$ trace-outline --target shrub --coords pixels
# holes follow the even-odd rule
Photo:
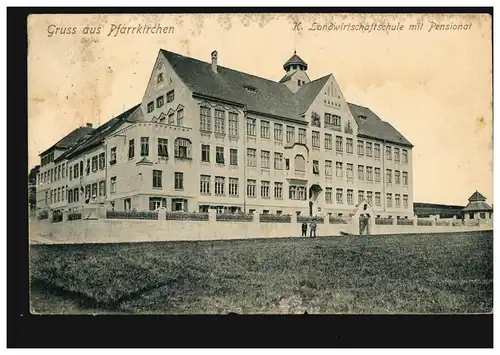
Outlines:
[[[74,212],[76,213],[72,213],[68,214],[68,220],[70,221],[74,220],[78,220],[82,219],[82,214],[80,213]]]
[[[409,219],[398,219],[397,221],[397,225],[413,225],[413,220]]]
[[[329,223],[332,224],[346,224],[348,223],[347,220],[341,217],[335,216],[330,216],[329,219]]]
[[[450,224],[450,222],[446,220],[437,220],[436,222],[436,226],[449,226]]]
[[[208,221],[209,217],[208,213],[200,213],[178,212],[167,212],[166,215],[166,220],[180,220],[201,221]]]
[[[289,215],[282,215],[264,214],[260,214],[259,221],[264,223],[268,222],[273,223],[290,223],[291,221],[291,216]]]
[[[223,221],[230,222],[249,222],[253,221],[253,215],[251,214],[216,214],[216,221],[220,221],[225,222]]]
[[[56,223],[57,222],[62,222],[63,220],[63,215],[58,213],[59,214],[55,214],[55,212],[53,215],[52,222]]]
[[[138,219],[157,220],[158,218],[158,212],[151,211],[149,212],[125,212],[107,211],[106,216],[107,218],[112,219]]]
[[[48,219],[48,211],[44,211],[40,212],[40,213],[37,218],[40,220]]]
[[[432,225],[432,221],[431,220],[419,219],[417,221],[417,225],[424,226],[430,226]]]
[[[318,225],[324,223],[324,217],[320,216],[311,217],[309,216],[299,216],[301,215],[297,216],[297,221],[298,223],[302,223],[304,222],[308,223],[312,222],[313,217]]]
[[[376,218],[375,220],[375,224],[380,225],[392,225],[393,223],[393,219],[391,218]]]

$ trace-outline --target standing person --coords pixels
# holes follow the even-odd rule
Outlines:
[[[316,227],[317,227],[315,219],[313,218],[311,223],[310,226],[310,234],[311,238],[315,238],[316,236]],[[314,237],[313,235],[314,233]]]
[[[307,237],[307,229],[308,227],[306,222],[304,221],[302,224],[302,237]]]

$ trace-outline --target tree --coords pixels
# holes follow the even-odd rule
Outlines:
[[[31,169],[28,176],[28,194],[30,209],[32,210],[36,209],[36,186],[37,176],[39,172],[41,166],[37,165]]]

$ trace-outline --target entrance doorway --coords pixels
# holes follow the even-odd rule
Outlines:
[[[359,219],[359,227],[360,235],[369,235],[369,217],[365,215],[361,215]]]

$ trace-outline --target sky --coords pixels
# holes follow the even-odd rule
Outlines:
[[[308,63],[308,76],[313,80],[330,73],[334,75],[347,101],[366,106],[397,129],[413,144],[414,201],[421,202],[465,205],[469,196],[477,189],[491,202],[493,198],[492,54],[491,37],[491,18],[485,15],[445,15],[286,14],[79,15],[30,15],[28,25],[28,168],[40,163],[38,155],[74,129],[88,122],[98,126],[141,101],[154,64],[160,48],[210,62],[210,53],[217,49],[219,65],[278,81],[284,74],[283,65],[296,50],[298,55]],[[400,30],[308,30],[319,25],[360,25],[389,25]],[[171,33],[116,33],[115,27],[155,26],[172,27]],[[100,30],[98,34],[82,33],[86,27]],[[410,30],[409,25],[423,23],[422,30]],[[449,24],[452,30],[444,30]]]

